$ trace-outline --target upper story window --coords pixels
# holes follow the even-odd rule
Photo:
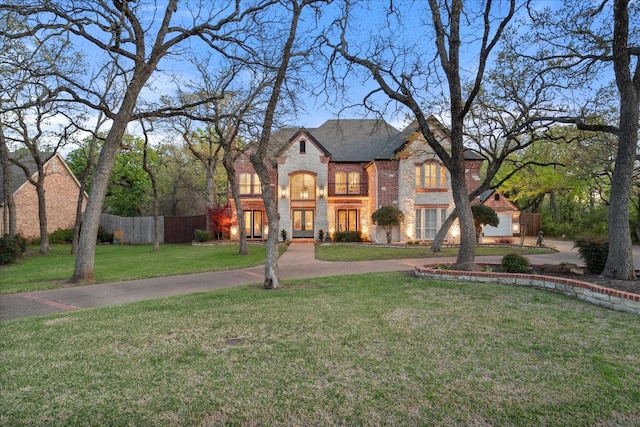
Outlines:
[[[438,163],[425,163],[425,164],[416,166],[416,173],[415,184],[416,188],[447,188],[447,169],[442,165]]]
[[[335,194],[360,194],[360,174],[357,172],[336,172],[335,177]]]
[[[290,192],[292,200],[311,200],[315,199],[316,180],[314,176],[309,174],[298,174],[291,177]]]
[[[348,175],[348,193],[351,194],[359,194],[360,192],[360,174],[356,172],[350,172]]]
[[[305,140],[301,140],[299,143],[299,150],[300,154],[302,154],[306,153],[306,142]]]
[[[344,172],[337,172],[335,175],[335,193],[338,194],[346,194],[347,192],[347,174]]]
[[[239,176],[239,191],[241,195],[261,194],[261,184],[259,178],[257,174],[241,173]]]

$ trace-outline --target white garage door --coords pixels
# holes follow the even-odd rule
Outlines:
[[[483,227],[484,236],[491,237],[499,237],[512,236],[512,213],[498,213],[499,223],[497,227],[486,225]]]

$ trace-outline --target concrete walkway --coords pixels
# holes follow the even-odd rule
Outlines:
[[[195,274],[91,285],[9,295],[0,295],[0,320],[13,319],[116,304],[189,293],[208,291],[253,283],[260,284],[264,276],[264,265],[245,269]],[[314,256],[314,244],[310,242],[297,242],[291,244],[288,249],[279,259],[279,272],[281,280],[285,280],[351,274],[398,271],[413,271],[415,266],[433,262],[424,258],[415,258],[353,262],[332,262],[316,260]],[[559,252],[540,255],[533,255],[529,257],[532,263],[538,264],[568,262],[582,265],[577,253],[572,247],[573,242],[547,241],[546,245],[555,248]],[[476,257],[477,262],[500,262],[501,257]],[[640,266],[640,248],[634,246],[634,261],[636,266]],[[456,258],[436,258],[437,262],[454,262]]]

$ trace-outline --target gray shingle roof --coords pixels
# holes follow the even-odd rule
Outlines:
[[[11,175],[11,191],[14,192],[27,181],[25,174],[22,168],[12,163],[9,168]],[[35,162],[29,153],[17,153],[9,153],[9,157],[18,161],[27,167],[31,176],[37,172],[37,168]],[[5,194],[4,193],[4,175],[2,169],[2,165],[0,165],[0,203],[4,203]],[[53,153],[41,153],[46,162],[53,156]]]
[[[342,119],[338,120],[329,120],[318,128],[310,132],[331,154],[331,160],[339,162],[367,162],[375,159],[391,157],[380,157],[381,153],[388,151],[390,145],[395,146],[397,136],[400,132],[392,126],[382,120],[374,119]]]
[[[393,152],[399,131],[384,121],[375,119],[335,119],[327,121],[317,128],[306,129],[294,128],[285,128],[280,130],[273,135],[274,146],[281,150],[287,147],[289,142],[298,132],[303,131],[308,133],[320,147],[325,149],[331,157],[332,162],[368,162],[375,159],[391,157],[380,157],[380,153]],[[394,147],[389,148],[390,144]]]
[[[300,132],[306,132],[311,135],[317,144],[328,152],[333,162],[368,162],[375,160],[392,159],[415,132],[419,131],[416,120],[400,131],[382,120],[376,119],[334,119],[327,121],[317,128],[284,128],[273,134],[272,152],[279,154],[288,147],[291,140]],[[441,124],[434,116],[428,118],[430,127],[448,134],[448,129]],[[485,160],[476,153],[470,150],[465,150],[465,160]]]

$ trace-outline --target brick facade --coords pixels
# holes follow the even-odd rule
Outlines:
[[[74,227],[77,203],[80,187],[78,182],[60,156],[56,154],[48,160],[45,166],[46,177],[44,182],[47,223],[47,228],[49,233],[59,229],[69,229]],[[38,200],[35,186],[26,182],[13,193],[16,206],[16,223],[18,233],[27,238],[36,238],[40,236],[39,227]],[[2,230],[3,235],[6,230]]]
[[[436,188],[428,186],[416,187],[416,168],[428,162],[437,163],[439,168],[445,168],[419,133],[406,131],[398,134],[382,146],[379,141],[377,157],[372,157],[364,161],[356,161],[354,151],[364,157],[369,145],[362,142],[372,135],[366,133],[354,138],[353,127],[345,126],[344,141],[327,141],[329,133],[322,126],[315,135],[314,130],[294,130],[282,137],[279,142],[285,141],[282,151],[278,154],[272,185],[276,192],[280,217],[280,228],[286,230],[289,237],[317,237],[319,229],[330,233],[355,226],[367,238],[373,241],[386,241],[385,231],[371,223],[371,214],[381,206],[394,206],[402,211],[405,219],[401,227],[394,227],[392,240],[402,242],[415,239],[418,226],[424,228],[427,216],[431,233],[435,211],[438,227],[454,207],[449,172]],[[482,159],[470,156],[466,164],[466,183],[469,191],[479,187]],[[359,189],[355,191],[337,191],[336,178],[337,173],[357,173],[359,177]],[[295,176],[305,175],[314,187],[309,198],[296,196],[292,188]],[[300,234],[300,212],[311,212],[313,224],[304,224],[313,230],[312,234]],[[447,147],[447,130],[432,118],[435,136]],[[243,209],[260,210],[260,198],[243,196]],[[253,169],[247,159],[237,163],[237,173],[253,173]],[[345,140],[358,145],[359,150],[344,150]],[[325,144],[341,154],[334,157]],[[238,227],[234,208],[233,226]],[[317,140],[314,135],[324,136]],[[422,230],[420,234],[424,236],[426,232]]]

